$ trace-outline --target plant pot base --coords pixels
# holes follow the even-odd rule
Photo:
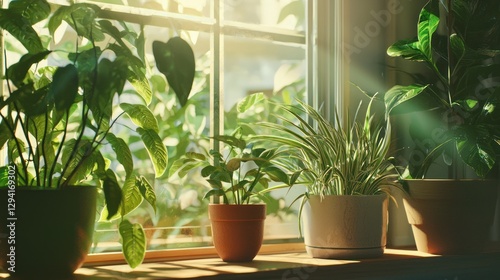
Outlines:
[[[342,248],[321,248],[309,246],[306,245],[306,250],[308,254],[314,258],[335,259],[355,259],[374,258],[379,257],[383,255],[386,247],[370,248],[350,248],[346,249]]]

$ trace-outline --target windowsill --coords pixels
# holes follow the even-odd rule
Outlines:
[[[260,279],[292,279],[296,280],[315,279],[423,279],[461,280],[466,279],[499,279],[500,273],[500,251],[471,255],[449,256],[440,256],[421,253],[415,250],[387,249],[383,257],[363,260],[337,260],[315,259],[308,256],[305,252],[258,255],[253,262],[243,263],[226,263],[217,258],[211,258],[170,261],[161,261],[145,263],[133,270],[125,264],[84,267],[77,270],[74,279],[80,280],[107,279]]]

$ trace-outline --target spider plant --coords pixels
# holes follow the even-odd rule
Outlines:
[[[396,171],[387,156],[390,144],[390,126],[389,122],[374,123],[374,117],[371,113],[372,98],[367,107],[363,123],[356,121],[361,105],[358,108],[353,122],[347,121],[345,127],[334,124],[321,115],[319,111],[298,100],[298,106],[283,106],[282,108],[285,113],[292,116],[291,120],[284,115],[279,116],[283,123],[263,123],[260,124],[281,134],[259,136],[255,138],[267,141],[271,140],[281,145],[284,152],[290,155],[286,160],[279,161],[281,165],[289,170],[302,170],[300,177],[296,184],[304,184],[307,188],[306,192],[296,198],[294,202],[303,197],[302,205],[310,195],[320,195],[322,198],[327,195],[374,195],[388,191],[387,186],[393,185],[392,180],[397,178]],[[335,120],[337,124],[341,123],[339,115],[335,114]],[[283,188],[287,186],[277,186],[268,190]]]

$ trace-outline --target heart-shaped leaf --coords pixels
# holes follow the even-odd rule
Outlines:
[[[153,52],[156,62],[156,66],[161,73],[164,74],[170,86],[174,91],[182,107],[186,104],[189,94],[190,94],[195,73],[195,59],[193,51],[188,43],[179,37],[173,37],[166,43],[159,41],[154,41],[152,46],[153,48]]]

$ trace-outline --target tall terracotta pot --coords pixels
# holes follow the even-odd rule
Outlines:
[[[406,180],[408,195],[403,199],[408,221],[412,227],[418,251],[434,254],[456,254],[473,253],[482,251],[487,243],[495,212],[498,182],[494,181],[474,180],[424,180]]]
[[[242,205],[226,204],[210,204],[208,209],[212,228],[212,237],[215,248],[219,256],[223,261],[230,262],[243,262],[252,261],[257,254],[262,244],[264,227],[264,223],[266,216],[266,204],[246,204]]]
[[[388,217],[388,195],[382,195],[366,195],[326,196],[322,199],[317,195],[311,195],[304,206],[303,217],[304,239],[307,251],[313,258],[327,258],[350,259],[368,258],[381,256],[384,252],[386,244],[386,237]]]
[[[96,187],[84,186],[80,187],[70,187],[60,190],[39,190],[24,188],[17,188],[9,194],[6,188],[0,188],[0,266],[12,275],[21,279],[60,279],[72,274],[83,263],[92,242],[96,210]],[[13,198],[14,205],[8,202],[8,198]]]

